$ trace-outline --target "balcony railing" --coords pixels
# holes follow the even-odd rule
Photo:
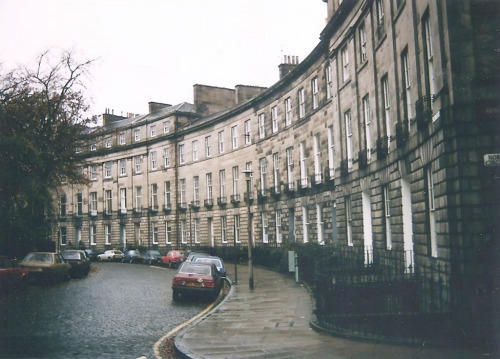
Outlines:
[[[227,205],[227,197],[223,196],[219,197],[218,196],[217,202],[219,206],[223,206]]]
[[[404,146],[409,139],[409,121],[405,119],[396,123],[396,143],[398,147],[400,147]]]
[[[416,121],[418,130],[422,130],[426,129],[428,124],[431,122],[432,116],[432,102],[435,96],[423,96],[417,100],[415,104],[416,110]]]
[[[212,208],[214,206],[214,202],[213,198],[208,198],[204,200],[204,206],[207,208]]]
[[[240,195],[238,194],[233,194],[230,199],[232,204],[236,205],[240,203]]]

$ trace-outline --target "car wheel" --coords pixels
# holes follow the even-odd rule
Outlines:
[[[112,257],[108,257],[108,261],[111,262],[113,261],[113,258]]]

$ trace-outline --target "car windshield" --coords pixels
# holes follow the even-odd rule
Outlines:
[[[23,261],[30,262],[46,262],[51,263],[53,262],[52,255],[48,253],[29,253],[25,258]]]
[[[79,252],[63,252],[62,255],[64,259],[81,259],[81,253]]]
[[[198,257],[199,258],[195,258],[194,262],[199,263],[213,264],[216,265],[217,268],[221,268],[222,266],[221,262],[220,260],[216,258],[212,258]]]
[[[193,263],[186,263],[180,268],[179,273],[184,274],[188,274],[207,275],[211,275],[211,267],[206,265],[201,264],[201,265]]]
[[[114,254],[121,254],[121,252],[119,251],[113,251]]]
[[[149,255],[154,256],[159,256],[161,255],[160,252],[156,251],[151,251],[150,250]]]

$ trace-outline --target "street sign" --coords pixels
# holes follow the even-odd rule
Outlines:
[[[500,154],[485,154],[483,160],[484,158],[484,165],[488,167],[499,167],[500,165]]]

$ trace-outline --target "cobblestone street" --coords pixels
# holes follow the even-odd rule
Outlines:
[[[170,285],[175,270],[136,264],[108,263],[93,263],[93,269],[87,278],[71,281],[50,286],[32,285],[27,290],[0,297],[0,358],[136,358],[143,356],[154,358],[153,347],[156,341],[169,331],[194,316],[206,307],[208,303],[196,301],[173,303]]]

